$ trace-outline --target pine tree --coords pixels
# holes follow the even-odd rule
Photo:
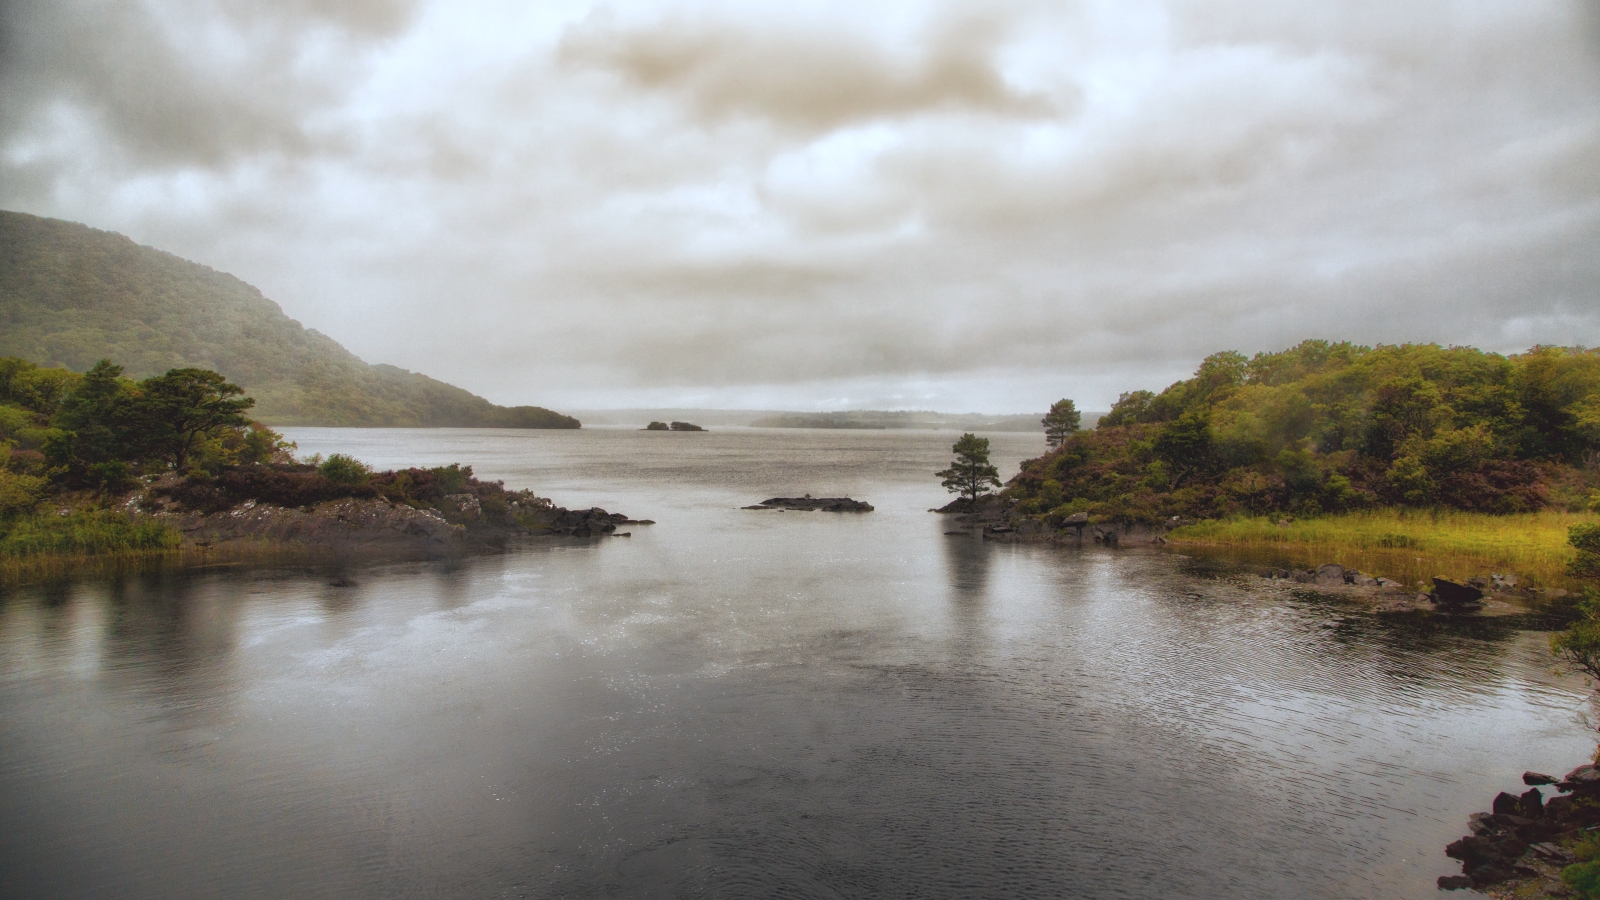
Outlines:
[[[951,447],[955,456],[950,468],[934,473],[943,479],[942,485],[950,491],[975,502],[979,496],[988,493],[991,488],[1000,486],[998,469],[989,463],[990,440],[966,433]]]
[[[1066,436],[1079,430],[1082,417],[1071,399],[1062,399],[1053,404],[1047,414],[1041,421],[1045,429],[1047,446],[1051,449],[1058,448],[1065,440]]]

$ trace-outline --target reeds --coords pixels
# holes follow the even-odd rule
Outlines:
[[[1202,522],[1175,530],[1167,538],[1173,544],[1221,549],[1254,562],[1300,568],[1336,563],[1410,584],[1436,576],[1460,579],[1492,572],[1515,573],[1523,583],[1548,587],[1571,586],[1565,570],[1574,553],[1566,538],[1571,525],[1596,521],[1595,514],[1554,511],[1512,515],[1496,515],[1451,511],[1379,510],[1286,521],[1267,518],[1242,518]]]

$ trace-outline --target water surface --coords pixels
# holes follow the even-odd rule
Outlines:
[[[539,540],[509,555],[351,570],[224,570],[45,584],[0,597],[0,872],[7,897],[1330,897],[1434,897],[1434,877],[1458,870],[1441,848],[1525,768],[1563,772],[1593,752],[1584,685],[1552,674],[1544,637],[1512,618],[1478,621],[1373,616],[1358,605],[1241,576],[1170,553],[998,545],[950,535],[934,470],[947,464],[952,434],[724,429],[696,435],[588,428],[577,432],[291,429],[303,452],[347,452],[380,466],[471,462],[477,473],[581,507],[596,505],[659,521],[624,538]],[[866,498],[878,511],[860,515],[742,511],[752,501],[804,493]],[[991,435],[1004,473],[1042,449],[1037,435]]]

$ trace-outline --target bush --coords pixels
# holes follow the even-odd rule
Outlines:
[[[356,485],[368,483],[372,475],[372,468],[354,458],[343,454],[334,453],[317,467],[318,474],[335,483]]]
[[[0,469],[0,519],[31,511],[43,496],[46,485],[45,479]]]
[[[1561,881],[1581,898],[1600,898],[1600,859],[1565,867],[1561,872]]]

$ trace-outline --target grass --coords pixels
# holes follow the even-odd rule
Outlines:
[[[49,512],[0,525],[0,587],[37,580],[72,575],[96,575],[155,568],[297,562],[316,557],[316,553],[300,548],[267,542],[236,542],[217,548],[183,546],[178,532],[161,522],[136,521],[117,511],[92,509],[61,516]]]
[[[1244,518],[1203,522],[1179,528],[1167,536],[1170,543],[1187,546],[1217,548],[1253,561],[1303,569],[1330,562],[1411,584],[1436,576],[1460,579],[1491,572],[1515,573],[1523,583],[1549,587],[1573,587],[1564,570],[1574,554],[1566,539],[1570,525],[1597,521],[1595,514],[1551,511],[1504,516],[1450,511],[1379,510],[1296,520],[1283,527],[1270,518]]]

